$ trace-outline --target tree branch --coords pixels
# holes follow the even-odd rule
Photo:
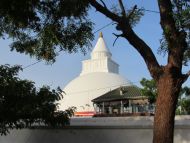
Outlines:
[[[107,7],[103,0],[100,0],[106,9],[107,9]]]
[[[189,70],[186,74],[186,75],[190,76],[190,72]]]
[[[186,74],[182,74],[181,81],[181,83],[183,83],[188,79],[190,75],[190,71],[189,70]]]
[[[166,39],[168,43],[168,66],[173,67],[175,67],[179,69],[179,71],[181,70],[182,66],[183,57],[184,51],[186,47],[186,43],[185,38],[187,36],[183,36],[183,34],[177,28],[175,24],[175,21],[173,17],[172,5],[170,0],[158,0],[158,4],[160,12],[160,22]]]
[[[95,9],[103,14],[107,17],[111,19],[116,22],[120,22],[121,21],[121,17],[111,12],[111,11],[100,4],[95,0],[89,0],[89,2]]]
[[[137,5],[135,5],[132,10],[128,15],[127,17],[129,20],[137,8]]]
[[[116,42],[119,37],[123,37],[123,34],[118,34],[120,35],[113,33],[112,33],[115,37],[116,35],[116,38],[113,43],[113,47],[114,46]]]
[[[174,19],[172,13],[173,13],[172,9],[172,5],[170,0],[158,0],[158,4],[160,12],[160,22],[165,35],[168,40],[176,40],[174,39],[178,34],[177,28],[176,28]]]
[[[122,0],[118,0],[119,2],[120,7],[121,9],[121,13],[123,17],[127,17],[124,6]]]
[[[124,36],[128,41],[140,54],[143,58],[149,70],[152,77],[156,80],[160,77],[162,73],[162,69],[157,60],[154,54],[151,49],[141,38],[136,35],[136,34],[130,26],[131,25],[122,25],[120,26]]]
[[[158,63],[154,54],[151,49],[143,40],[138,37],[132,29],[126,16],[125,18],[124,18],[117,15],[113,13],[107,9],[105,8],[101,5],[95,0],[89,0],[90,4],[98,11],[117,23],[117,29],[121,31],[122,31],[122,36],[127,39],[132,46],[140,53],[144,60],[151,74],[154,79],[158,79],[161,74],[162,69]]]

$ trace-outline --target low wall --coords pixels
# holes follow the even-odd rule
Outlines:
[[[62,142],[69,143],[151,143],[152,141],[153,117],[112,117],[110,118],[75,118],[71,119],[71,126],[60,128],[36,127],[32,129],[15,130],[11,131],[9,135],[0,137],[0,142],[3,143],[64,143]],[[175,143],[190,143],[190,116],[177,116],[176,118],[175,131],[175,135],[174,139]]]

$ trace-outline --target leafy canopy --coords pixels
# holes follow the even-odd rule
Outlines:
[[[143,96],[147,96],[150,103],[151,104],[155,103],[156,101],[157,95],[157,91],[156,84],[155,80],[151,79],[152,80],[145,79],[147,78],[142,78],[142,81],[141,79],[140,83],[143,87],[142,89],[141,87],[141,92]]]
[[[13,43],[11,45],[11,50],[15,50],[18,52],[27,54],[31,56],[35,56],[39,59],[44,59],[50,62],[54,62],[55,58],[59,51],[75,52],[79,49],[84,52],[85,52],[84,46],[89,47],[91,42],[89,41],[93,39],[92,28],[92,24],[87,17],[87,11],[89,7],[87,0],[25,0],[0,0],[0,37],[7,37],[13,39]]]
[[[57,111],[58,104],[56,102],[62,98],[60,90],[52,90],[48,87],[43,87],[39,89],[36,89],[34,83],[30,81],[26,80],[22,80],[18,77],[18,73],[21,69],[21,67],[17,66],[10,67],[9,65],[0,66],[0,123],[0,134],[5,134],[9,132],[9,130],[14,128],[19,129],[23,128],[30,127],[35,124],[39,124],[53,126],[61,126],[65,125],[69,123],[69,118],[73,113],[73,107],[65,111]]]
[[[183,99],[179,101],[179,105],[181,106],[181,111],[179,111],[177,110],[180,115],[182,114],[186,114],[190,115],[190,99]]]
[[[173,12],[172,14],[175,21],[175,24],[177,28],[181,31],[183,31],[187,34],[186,37],[187,46],[184,53],[184,58],[183,64],[186,65],[190,59],[190,27],[190,23],[187,23],[190,18],[190,0],[173,0],[172,3],[172,8]],[[160,42],[160,46],[157,53],[166,55],[168,52],[168,41],[163,34],[161,39]],[[170,31],[166,29],[164,29],[164,33],[169,33]]]
[[[151,104],[156,102],[157,97],[158,93],[157,92],[156,81],[152,79],[149,80],[145,78],[141,78],[143,79],[140,81],[141,86],[142,84],[141,92],[143,96],[147,96],[149,100],[149,101]],[[183,95],[186,97],[190,95],[190,88],[186,86],[185,86],[181,88],[179,95],[179,99],[181,99]],[[178,106],[182,106],[180,102]],[[186,103],[187,101],[185,100],[184,102]]]

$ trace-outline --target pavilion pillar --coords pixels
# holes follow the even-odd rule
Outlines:
[[[101,113],[100,109],[100,105],[98,104],[97,103],[97,108],[99,115]]]
[[[97,105],[93,103],[93,106],[96,114],[98,112],[97,109]]]
[[[129,113],[132,113],[133,112],[132,107],[131,100],[128,100],[128,103],[129,107],[128,105],[129,111]]]
[[[135,106],[136,105],[132,104],[132,113],[133,113],[137,112],[135,110]]]
[[[123,114],[124,111],[122,110],[124,109],[123,102],[121,100],[120,112],[120,114]]]
[[[112,108],[113,107],[109,106],[109,114],[112,114]]]
[[[127,101],[129,102],[129,107],[131,107],[131,100]]]
[[[104,101],[102,104],[102,112],[104,115],[105,112],[105,108],[104,110],[105,106],[104,108]]]

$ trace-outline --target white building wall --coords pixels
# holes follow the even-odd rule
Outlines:
[[[80,75],[89,74],[87,73],[102,72],[109,72],[108,68],[107,63],[108,62],[106,58],[105,58],[101,60],[86,60],[82,62],[82,70]]]
[[[44,127],[37,127],[34,129],[15,130],[11,131],[9,135],[0,137],[0,142],[3,143],[151,143],[152,139],[153,117],[115,117],[117,118],[111,117],[113,118],[78,118],[72,119],[71,124],[74,124],[68,127],[62,128],[56,128],[56,129]],[[190,143],[190,116],[177,116],[176,119],[175,132],[174,143]]]
[[[107,61],[108,65],[107,63],[108,67],[108,70],[113,72],[114,73],[118,74],[119,72],[119,65],[115,62],[113,60],[109,60]]]
[[[82,70],[80,75],[82,75],[95,72],[109,72],[118,74],[119,72],[119,65],[112,60],[108,59],[109,58],[105,58],[100,60],[98,59],[90,60],[86,60],[82,62]]]

